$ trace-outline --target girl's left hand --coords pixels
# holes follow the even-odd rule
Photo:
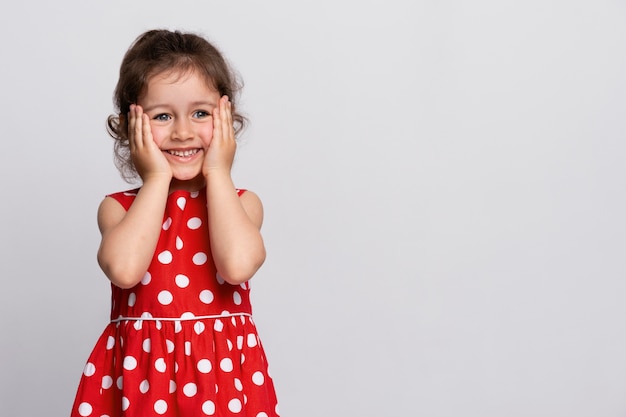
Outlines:
[[[213,110],[213,135],[208,147],[205,150],[205,157],[203,165],[203,174],[207,176],[216,171],[222,171],[230,173],[236,149],[236,145],[234,129],[232,118],[231,104],[227,95],[220,98],[218,105]]]

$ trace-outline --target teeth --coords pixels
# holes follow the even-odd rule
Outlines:
[[[193,155],[197,153],[199,151],[196,149],[192,149],[194,150],[186,150],[182,151],[176,150],[168,150],[167,152],[175,156],[184,157],[188,157]]]

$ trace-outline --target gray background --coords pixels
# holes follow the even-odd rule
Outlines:
[[[122,55],[135,37],[153,26],[202,32],[220,47],[246,80],[242,104],[252,122],[239,149],[234,174],[238,186],[255,190],[267,208],[264,234],[270,257],[252,282],[256,320],[269,357],[284,416],[413,416],[443,417],[626,416],[626,221],[626,163],[626,2],[601,0],[459,1],[232,1],[130,1],[89,2],[62,0],[52,2],[15,2],[0,14],[2,109],[0,166],[2,184],[0,274],[0,416],[68,415],[84,362],[108,320],[108,283],[94,260],[99,238],[94,213],[104,194],[128,187],[113,168],[111,142],[103,128]]]

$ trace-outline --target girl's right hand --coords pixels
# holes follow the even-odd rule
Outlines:
[[[149,117],[143,111],[142,107],[133,103],[128,114],[128,131],[130,154],[135,167],[137,171],[144,183],[149,179],[153,177],[163,177],[171,180],[173,174],[169,163],[158,146],[154,142],[151,130]]]

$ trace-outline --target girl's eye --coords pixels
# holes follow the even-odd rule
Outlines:
[[[197,111],[193,113],[193,115],[194,118],[204,118],[210,116],[210,113],[206,111],[200,110]]]
[[[165,114],[159,114],[154,117],[154,120],[163,121],[167,121],[171,119],[171,118],[169,115]]]

